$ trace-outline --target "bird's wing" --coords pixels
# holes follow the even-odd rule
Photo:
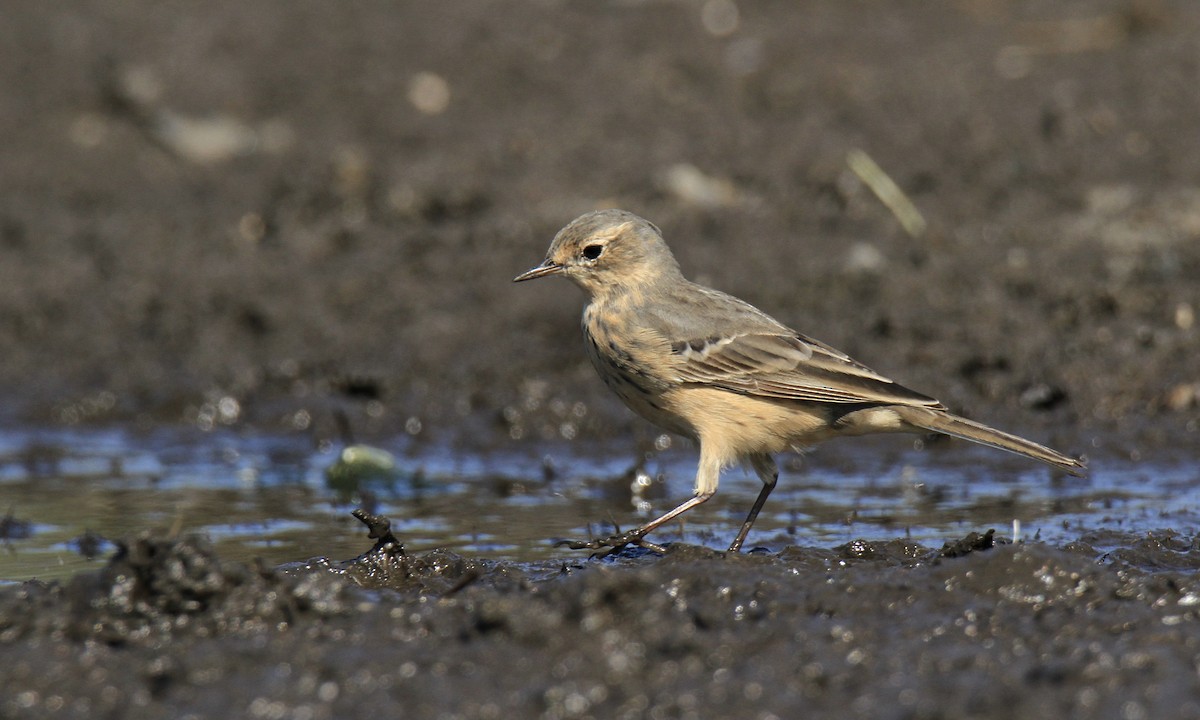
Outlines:
[[[846,355],[820,342],[791,331],[729,334],[672,342],[673,368],[676,382],[704,384],[751,396],[815,402],[902,404],[941,407],[935,399],[910,390],[858,363]]]
[[[647,301],[636,313],[643,327],[671,349],[664,380],[670,382],[703,384],[750,396],[815,402],[838,403],[900,404],[942,408],[938,401],[897,384],[832,347],[796,332],[739,298],[689,282],[673,288],[666,300]]]

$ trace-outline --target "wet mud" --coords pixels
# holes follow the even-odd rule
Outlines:
[[[345,564],[321,560],[277,568],[222,562],[202,540],[140,538],[122,547],[106,569],[48,585],[34,582],[0,591],[0,651],[6,685],[0,706],[5,717],[541,717],[866,718],[1021,717],[1200,718],[1195,686],[1200,600],[1200,550],[1194,539],[1163,532],[1141,537],[1089,536],[1063,547],[995,542],[991,534],[973,535],[936,550],[897,540],[728,556],[694,545],[672,545],[663,557],[638,551],[595,561],[530,564],[474,560],[444,550],[410,556],[386,533],[369,553]]]
[[[7,2],[0,27],[0,392],[3,425],[280,433],[320,446],[401,437],[413,456],[434,445],[478,452],[549,444],[617,448],[635,465],[654,447],[659,433],[631,416],[592,374],[576,328],[582,297],[565,283],[513,287],[511,277],[537,263],[557,228],[597,206],[624,206],[661,226],[688,276],[732,293],[958,411],[1090,460],[1197,468],[1200,444],[1200,94],[1196,93],[1200,7],[1185,0],[802,2],[497,2],[406,4]],[[1200,718],[1199,554],[1194,508],[1138,533],[1094,529],[1113,510],[1097,509],[1087,530],[1057,543],[1008,543],[983,525],[941,546],[894,539],[807,544],[802,536],[735,557],[677,541],[665,552],[522,563],[384,541],[362,557],[260,564],[224,558],[203,538],[128,530],[78,538],[112,557],[104,567],[64,579],[0,585],[0,717],[74,717],[531,717]],[[6,508],[0,483],[0,529],[6,544],[42,531],[26,507]],[[919,217],[873,192],[862,158],[888,175]]]

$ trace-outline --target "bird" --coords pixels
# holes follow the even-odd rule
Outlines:
[[[516,282],[561,275],[580,287],[590,298],[581,317],[587,355],[602,380],[631,410],[663,429],[698,443],[699,459],[692,498],[637,528],[608,537],[567,543],[571,548],[615,552],[631,544],[662,552],[664,548],[646,539],[647,534],[709,500],[717,490],[722,470],[737,463],[749,464],[763,485],[727,552],[738,553],[780,476],[774,455],[786,451],[801,452],[833,437],[899,432],[944,434],[1022,455],[1075,475],[1086,473],[1086,463],[1040,444],[951,413],[939,400],[906,388],[830,346],[794,330],[745,301],[686,279],[657,225],[633,213],[615,208],[584,213],[556,233],[542,263],[512,279]]]

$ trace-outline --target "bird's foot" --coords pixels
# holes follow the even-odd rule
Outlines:
[[[599,538],[588,541],[576,541],[564,540],[555,544],[577,550],[584,549],[596,550],[600,552],[593,553],[593,557],[602,558],[615,553],[630,545],[635,545],[659,553],[666,553],[666,548],[645,540],[644,537],[650,529],[640,527],[622,533],[618,533],[605,538]]]

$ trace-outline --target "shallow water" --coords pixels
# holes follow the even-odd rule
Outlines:
[[[341,447],[314,447],[310,439],[234,432],[87,430],[12,430],[0,433],[0,523],[0,580],[61,577],[102,563],[114,548],[109,539],[130,537],[147,530],[208,534],[224,558],[282,563],[320,556],[342,559],[358,555],[371,544],[349,510],[363,505],[392,519],[394,532],[415,552],[442,546],[475,555],[521,561],[580,556],[580,552],[554,546],[556,540],[611,533],[613,520],[626,529],[688,497],[695,464],[695,450],[680,443],[635,465],[632,443],[595,450],[595,445],[518,443],[504,450],[474,453],[439,444],[398,444],[356,461],[349,472],[329,473],[343,455]],[[998,535],[1064,543],[1096,530],[1139,532],[1167,528],[1190,534],[1200,529],[1200,472],[1191,463],[1095,462],[1089,478],[1062,477],[1018,459],[959,444],[934,452],[907,450],[903,440],[826,446],[802,464],[790,462],[750,537],[749,546],[836,545],[855,539],[908,538],[933,547],[969,532],[996,528]],[[652,537],[662,543],[679,539],[720,548],[729,542],[760,486],[754,477],[735,467],[727,472],[716,498]],[[88,539],[97,540],[91,560],[84,555]]]

